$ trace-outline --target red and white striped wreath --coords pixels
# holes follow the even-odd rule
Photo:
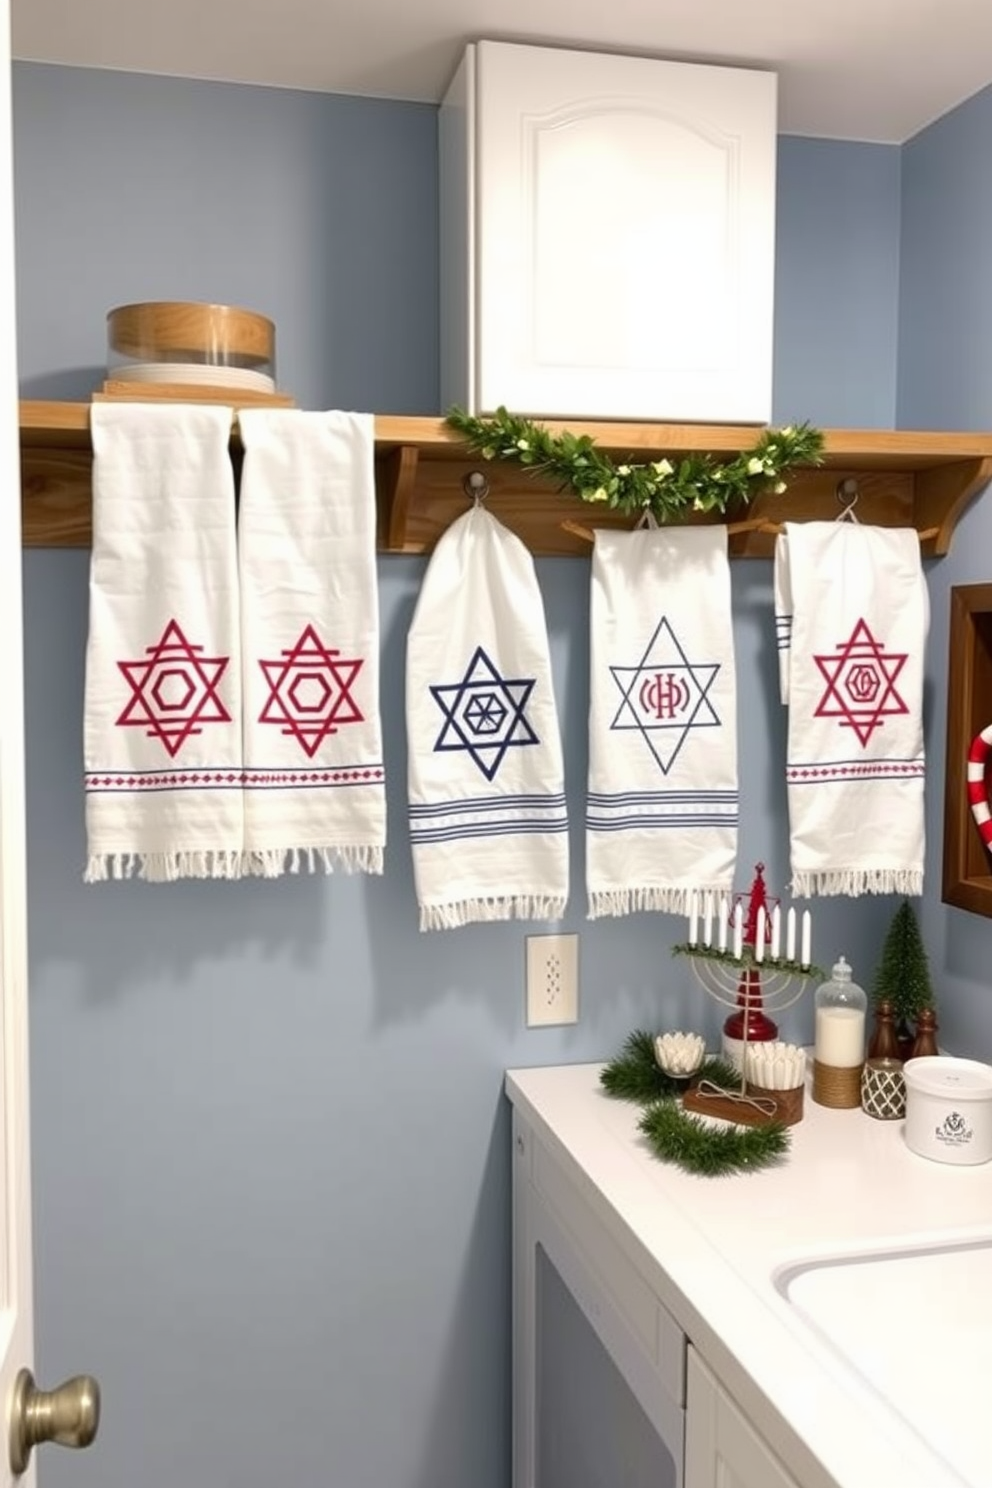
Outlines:
[[[985,780],[987,762],[992,751],[992,724],[974,738],[969,749],[967,769],[967,791],[971,810],[986,849],[992,854],[992,817]]]

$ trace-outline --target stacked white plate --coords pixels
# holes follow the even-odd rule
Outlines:
[[[129,363],[115,367],[107,374],[114,380],[136,382],[207,386],[272,392],[276,389],[274,379],[267,374],[251,369],[204,363]]]

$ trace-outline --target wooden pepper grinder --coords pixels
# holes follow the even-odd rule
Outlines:
[[[916,1022],[916,1034],[912,1048],[912,1057],[915,1058],[939,1055],[939,1049],[936,1036],[938,1026],[934,1009],[922,1009],[918,1015]]]
[[[895,1025],[893,1004],[884,998],[876,1004],[874,1026],[868,1049],[868,1058],[883,1058],[900,1059],[900,1054]]]

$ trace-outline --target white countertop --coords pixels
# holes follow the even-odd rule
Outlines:
[[[574,1160],[585,1194],[623,1239],[633,1262],[650,1274],[660,1297],[805,1488],[992,1488],[992,1174],[992,1163],[967,1168],[930,1162],[906,1148],[901,1122],[878,1122],[858,1111],[831,1111],[815,1105],[806,1091],[804,1120],[791,1128],[791,1150],[780,1167],[722,1178],[695,1177],[655,1158],[637,1129],[640,1107],[606,1097],[599,1084],[600,1064],[512,1070],[505,1079],[508,1096],[552,1147]],[[812,1323],[825,1273],[804,1271],[789,1302],[777,1277],[816,1262],[844,1256],[863,1262],[850,1268],[850,1316],[837,1315],[836,1336],[854,1348],[860,1335],[878,1342],[854,1363]],[[881,1261],[891,1252],[961,1246],[955,1254]],[[961,1314],[972,1297],[967,1325]]]

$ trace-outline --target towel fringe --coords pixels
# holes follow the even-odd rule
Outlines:
[[[89,855],[83,875],[84,882],[89,883],[105,882],[111,879],[119,880],[132,877],[138,862],[138,855],[131,853]]]
[[[261,852],[205,851],[152,854],[120,853],[91,855],[87,860],[83,877],[86,884],[136,878],[151,883],[174,882],[184,878],[226,880],[256,877],[271,879],[301,872],[332,874],[337,869],[350,873],[383,874],[384,852],[382,846],[344,846],[335,848],[281,849]]]
[[[291,874],[324,872],[327,876],[339,869],[347,873],[383,874],[384,852],[382,846],[353,845],[348,846],[271,849],[246,853],[244,857],[244,873],[248,876],[272,879]]]
[[[458,928],[474,922],[503,921],[515,918],[550,921],[561,919],[565,913],[566,895],[533,895],[475,897],[447,904],[420,906],[420,931],[426,931]]]
[[[243,876],[241,852],[223,850],[207,851],[160,853],[119,853],[92,855],[88,858],[84,874],[84,882],[91,883],[137,878],[150,883],[174,882],[185,878],[235,880]]]
[[[683,916],[689,913],[692,894],[702,896],[711,892],[715,902],[730,892],[725,884],[695,884],[688,887],[666,886],[648,886],[597,890],[589,892],[587,918],[592,919],[611,916],[624,916],[637,911],[670,913]]]
[[[830,871],[806,871],[794,874],[790,890],[795,897],[806,898],[817,896],[841,896],[855,897],[867,894],[897,894],[919,898],[923,892],[923,872],[919,870],[874,869],[870,870],[849,869]]]

